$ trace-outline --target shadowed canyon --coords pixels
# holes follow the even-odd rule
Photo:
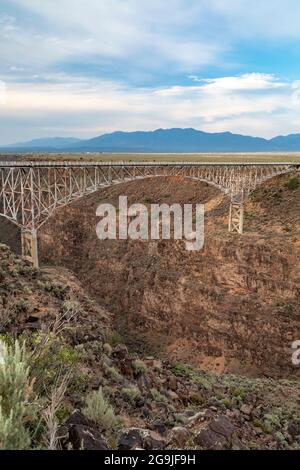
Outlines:
[[[246,233],[241,238],[227,233],[228,200],[220,192],[204,183],[191,182],[179,177],[159,178],[128,183],[99,192],[56,212],[54,217],[43,227],[40,238],[42,257],[45,263],[62,265],[74,271],[96,300],[114,315],[115,328],[136,348],[149,354],[156,352],[164,356],[217,372],[237,372],[252,376],[293,376],[296,372],[291,363],[291,342],[300,336],[299,323],[299,306],[300,254],[299,249],[300,207],[299,189],[292,191],[285,187],[289,177],[284,176],[271,181],[256,191],[246,205],[245,221]],[[97,222],[96,209],[100,202],[111,202],[117,207],[119,195],[127,195],[129,203],[205,203],[205,248],[198,252],[187,252],[182,241],[99,241],[95,231]]]

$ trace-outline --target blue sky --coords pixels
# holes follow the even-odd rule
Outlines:
[[[210,132],[228,131],[267,137],[279,134],[300,133],[300,2],[296,0],[169,0],[165,2],[153,0],[0,0],[0,143],[4,144],[38,137],[57,136],[74,136],[86,138],[116,130],[149,130],[173,127],[192,127]]]

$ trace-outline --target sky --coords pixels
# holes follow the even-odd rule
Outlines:
[[[300,132],[300,4],[297,0],[123,0],[0,0],[0,145],[44,137],[61,136],[87,138],[118,130],[129,131],[176,127],[193,128],[209,132],[229,132],[266,137]]]

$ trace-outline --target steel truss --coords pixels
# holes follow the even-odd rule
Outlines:
[[[57,163],[47,162],[1,162],[0,167],[0,214],[8,219],[21,228],[22,238],[22,255],[38,267],[37,231],[59,207],[63,207],[84,196],[97,191],[102,188],[128,181],[153,177],[170,176],[180,176],[208,183],[219,189],[230,198],[229,231],[243,234],[243,203],[250,193],[265,181],[276,176],[296,170],[300,165],[293,164],[220,164],[174,163],[84,163],[62,162]]]

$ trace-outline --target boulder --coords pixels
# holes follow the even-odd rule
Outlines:
[[[162,450],[166,447],[167,443],[165,439],[157,433],[153,432],[149,432],[149,433],[144,439],[144,448],[147,450]]]
[[[63,428],[68,430],[68,439],[66,439],[67,443],[71,445],[74,450],[109,450],[108,444],[104,438],[101,433],[90,420],[83,415],[79,410],[75,410],[68,420],[67,420]]]
[[[113,350],[110,344],[106,343],[105,343],[103,347],[103,350],[104,352],[108,357],[111,356]]]
[[[121,450],[134,450],[138,448],[142,449],[143,443],[143,439],[139,429],[130,429],[122,434],[118,442],[118,449]]]
[[[109,450],[108,444],[100,432],[94,428],[82,425],[73,425],[69,430],[69,440],[74,450]]]
[[[162,420],[158,419],[154,421],[151,426],[151,429],[160,434],[161,436],[166,437],[168,433],[168,431],[164,420]]]
[[[168,384],[170,389],[174,391],[176,391],[178,387],[178,385],[177,378],[173,375],[171,375],[168,380]]]
[[[165,438],[153,431],[146,429],[133,428],[124,432],[120,438],[118,444],[118,450],[135,450],[139,449],[152,450],[161,450],[165,448],[167,443]]]
[[[206,416],[208,415],[209,411],[205,410],[203,411],[198,412],[195,414],[189,415],[188,420],[188,425],[191,426],[195,425],[195,423],[200,422],[202,422],[206,420]]]
[[[298,436],[300,436],[300,420],[297,420],[290,422],[288,426],[288,433],[294,438]]]
[[[119,344],[113,349],[112,354],[113,357],[121,360],[125,359],[128,355],[128,350],[125,344]]]
[[[183,449],[185,446],[190,437],[190,432],[187,428],[182,426],[178,426],[178,427],[173,428],[171,433],[170,440],[170,441],[178,446],[178,449]]]
[[[72,426],[76,425],[93,426],[92,422],[84,415],[77,409],[76,409],[68,419],[65,424],[65,425],[68,429]]]
[[[210,427],[212,431],[223,436],[227,439],[230,439],[235,431],[235,426],[226,416],[222,415],[215,420],[214,420],[210,423]]]
[[[227,446],[227,441],[225,437],[216,433],[213,431],[208,427],[206,428],[205,428],[195,437],[194,442],[202,448],[206,450],[224,450],[229,448],[229,446]]]
[[[149,358],[145,360],[145,364],[149,367],[153,368],[157,370],[161,370],[163,367],[162,362],[163,361],[152,358]]]
[[[232,443],[235,431],[235,426],[225,415],[221,415],[216,419],[212,421],[204,428],[200,432],[194,439],[195,443],[201,447],[208,450],[224,450],[233,448]],[[235,449],[237,446],[237,442],[235,442]]]
[[[243,414],[249,417],[252,414],[253,408],[252,406],[245,404],[240,408],[240,409]]]
[[[167,397],[173,401],[178,401],[179,399],[179,395],[178,397],[177,393],[172,390],[168,390],[166,393]]]

